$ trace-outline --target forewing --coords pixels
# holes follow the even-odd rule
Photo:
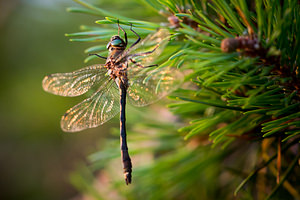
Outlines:
[[[49,75],[44,78],[42,84],[44,90],[48,92],[56,95],[74,97],[72,96],[77,96],[81,95],[85,93],[96,83],[102,84],[106,80],[105,75],[107,71],[104,65],[98,65],[94,65],[83,68],[69,73],[58,73]]]
[[[147,37],[127,52],[125,53],[128,55],[136,55],[142,53],[151,51],[155,49],[153,53],[145,55],[136,56],[132,57],[132,59],[141,65],[146,66],[154,64],[156,64],[157,59],[161,54],[169,41],[170,34],[168,30],[166,29],[159,29],[158,31],[153,34],[148,35]]]
[[[150,68],[141,69],[137,67],[135,72],[130,73],[129,78],[128,99],[131,104],[137,106],[145,106],[149,104],[153,103],[158,100],[172,92],[174,90],[178,88],[182,81],[182,74],[177,70],[173,68],[169,67],[152,69]]]
[[[100,87],[98,91],[94,93],[91,97],[78,104],[72,108],[67,111],[61,120],[61,127],[63,131],[68,132],[75,132],[90,128],[96,127],[104,123],[114,117],[120,111],[119,106],[119,94],[118,89],[116,85],[113,80],[108,80]]]

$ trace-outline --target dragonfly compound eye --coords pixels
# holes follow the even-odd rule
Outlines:
[[[112,46],[119,47],[120,47],[124,46],[124,42],[120,39],[115,39],[110,42]]]

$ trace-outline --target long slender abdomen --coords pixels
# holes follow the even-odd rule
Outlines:
[[[130,157],[128,151],[126,136],[126,121],[125,114],[126,98],[126,94],[127,90],[122,81],[119,81],[120,99],[120,139],[121,153],[121,157],[124,171],[124,175],[125,181],[127,185],[131,183],[132,175],[131,176],[132,169],[132,165]]]

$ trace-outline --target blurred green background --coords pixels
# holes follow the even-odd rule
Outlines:
[[[91,25],[100,17],[94,17],[65,12],[66,8],[77,4],[70,0],[1,0],[0,5],[0,29],[1,91],[0,95],[1,107],[0,122],[1,126],[0,153],[1,188],[0,199],[69,199],[74,198],[79,194],[69,183],[69,174],[76,169],[78,163],[85,162],[85,156],[92,152],[96,151],[98,144],[102,137],[109,134],[109,128],[118,124],[117,117],[111,122],[95,129],[86,130],[78,133],[63,133],[60,128],[60,118],[66,110],[81,101],[84,97],[68,98],[48,94],[42,90],[41,83],[44,76],[51,73],[72,71],[85,66],[83,61],[86,56],[83,51],[89,44],[69,42],[64,33],[78,32],[80,24]],[[123,2],[117,0],[111,1],[93,1],[98,5],[109,10],[119,10],[121,15],[130,11],[132,17],[138,16],[142,11],[145,17],[148,13],[141,9],[140,4]]]

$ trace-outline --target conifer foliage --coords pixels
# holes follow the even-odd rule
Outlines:
[[[153,9],[151,18],[161,15],[161,22],[153,22],[130,18],[130,12],[125,16],[119,15],[117,11],[108,11],[82,0],[73,0],[81,5],[81,7],[69,8],[68,11],[100,16],[96,26],[81,26],[82,32],[66,34],[72,41],[91,42],[95,45],[85,50],[86,53],[97,53],[105,56],[106,51],[105,44],[116,31],[117,21],[128,30],[130,23],[143,38],[160,27],[168,28],[172,34],[172,39],[159,61],[162,66],[178,67],[185,74],[183,86],[168,97],[172,100],[167,107],[177,118],[172,117],[168,120],[161,120],[157,115],[163,115],[162,111],[147,111],[149,119],[142,123],[139,117],[128,117],[129,129],[129,148],[138,161],[133,173],[133,186],[124,186],[121,175],[115,178],[114,160],[119,158],[119,149],[117,143],[117,137],[106,142],[106,148],[89,156],[90,164],[86,170],[80,170],[71,175],[71,182],[86,194],[92,195],[98,199],[107,199],[109,195],[124,196],[128,199],[218,199],[247,199],[300,199],[300,171],[299,167],[300,151],[299,147],[300,129],[300,82],[299,77],[300,49],[300,3],[295,0],[286,1],[266,0],[247,1],[243,0],[214,0],[210,1],[182,0],[138,0],[147,9]],[[106,174],[112,182],[108,188],[99,180]],[[88,178],[90,170],[99,172],[100,179]],[[87,56],[86,62],[96,59],[96,56]],[[129,32],[129,42],[134,41],[134,35]],[[133,110],[133,115],[138,116],[140,111]]]

